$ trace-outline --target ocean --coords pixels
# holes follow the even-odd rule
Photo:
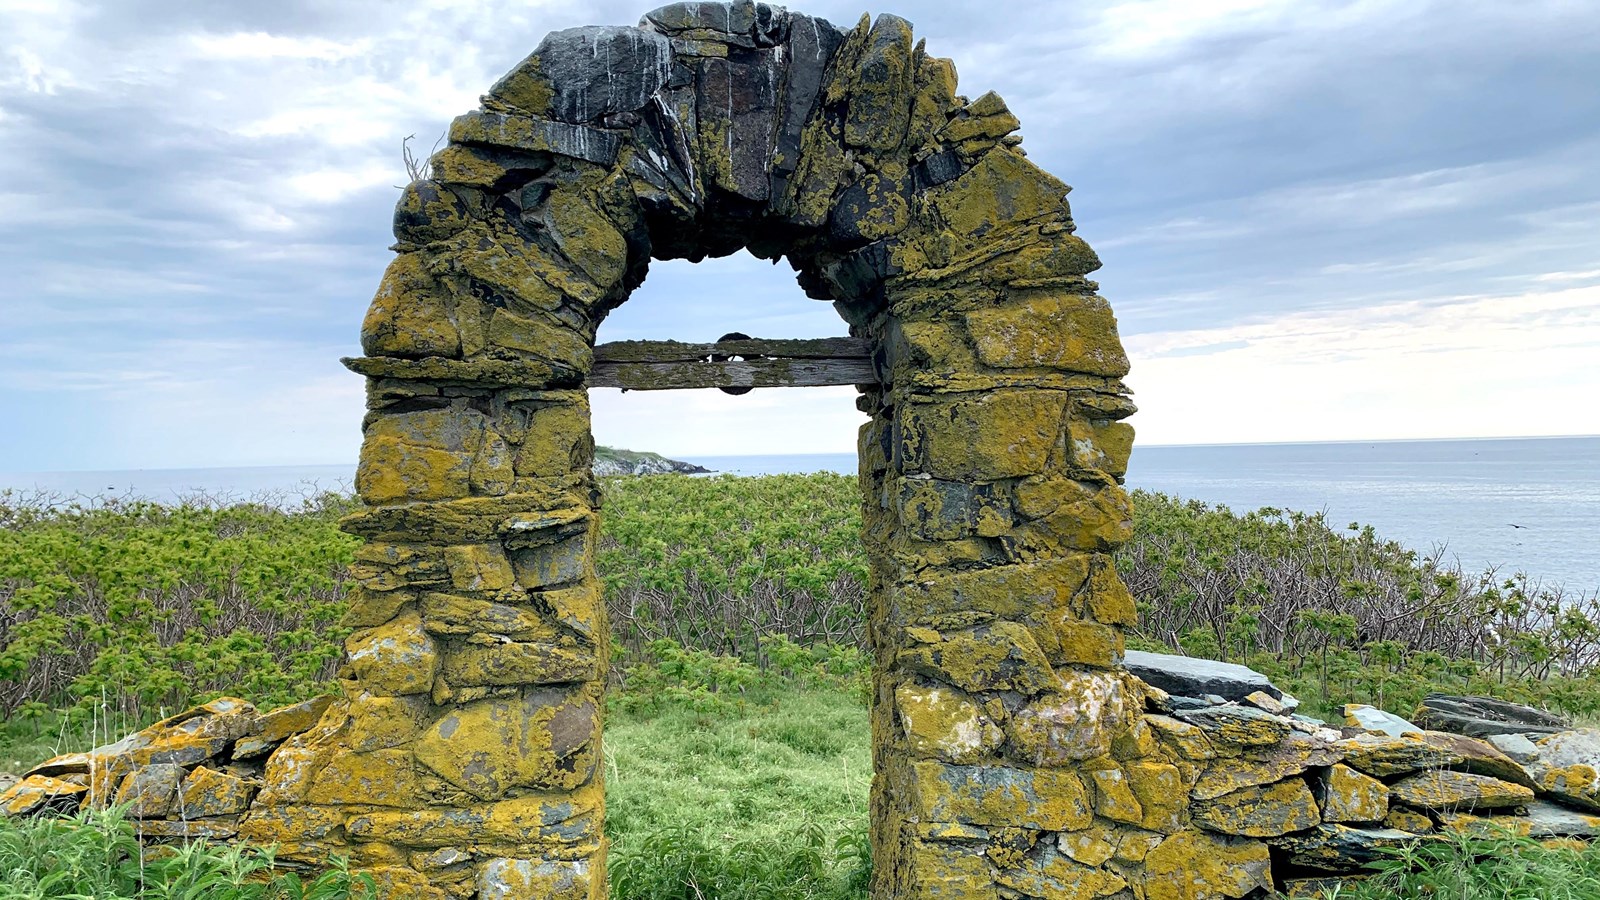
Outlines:
[[[1128,486],[1226,505],[1239,511],[1267,506],[1324,513],[1335,528],[1356,522],[1372,525],[1379,534],[1424,553],[1438,549],[1471,572],[1494,566],[1506,575],[1522,570],[1550,585],[1588,593],[1600,589],[1600,437],[1136,447],[1129,469]],[[349,490],[354,466],[316,466],[0,474],[0,488],[49,492],[61,497],[137,496],[164,502],[198,494],[238,498],[269,494],[289,501],[325,490]],[[715,471],[742,475],[823,471],[855,473],[854,453],[792,455],[683,457]]]

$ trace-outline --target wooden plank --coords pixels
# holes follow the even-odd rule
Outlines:
[[[588,379],[589,387],[613,387],[628,390],[662,390],[708,388],[798,387],[876,384],[878,379],[869,359],[761,359],[708,362],[697,358],[691,361],[661,362],[596,362]]]
[[[715,355],[752,357],[757,356],[797,359],[870,359],[870,346],[865,339],[837,337],[818,339],[759,339],[737,340],[714,343],[687,343],[675,341],[633,341],[613,342],[594,346],[595,362],[638,362],[655,363],[706,360]]]

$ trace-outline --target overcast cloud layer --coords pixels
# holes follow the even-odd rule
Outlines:
[[[933,53],[954,58],[968,96],[997,89],[1021,119],[1031,159],[1069,182],[1080,232],[1103,256],[1102,291],[1116,308],[1133,361],[1142,442],[1161,443],[1600,433],[1600,91],[1600,19],[1592,2],[1158,0],[1154,2],[906,3],[881,9],[910,17]],[[637,21],[644,4],[361,0],[210,2],[0,0],[0,471],[352,462],[357,449],[362,384],[336,361],[357,352],[358,323],[389,255],[388,216],[403,180],[400,139],[413,133],[423,152],[492,81],[556,28]],[[600,441],[685,455],[850,450],[859,419],[847,388],[725,394],[594,392]],[[843,333],[831,309],[801,296],[788,271],[742,256],[700,265],[657,264],[645,286],[602,329],[601,338],[713,339],[725,331],[800,337]],[[857,5],[821,0],[799,7],[849,26],[863,11]]]

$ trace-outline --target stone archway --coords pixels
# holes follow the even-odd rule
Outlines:
[[[395,214],[396,256],[363,324],[364,357],[347,363],[369,380],[358,491],[369,508],[345,524],[363,539],[348,651],[348,701],[277,752],[242,837],[284,841],[287,857],[349,852],[399,893],[558,898],[605,896],[599,751],[608,637],[592,556],[598,508],[586,391],[597,324],[643,280],[649,260],[751,253],[790,261],[808,295],[833,302],[855,337],[868,341],[878,382],[861,391],[860,476],[872,581],[875,898],[995,898],[998,886],[1026,895],[1112,894],[1127,882],[1113,869],[1063,856],[1054,838],[1109,820],[1157,833],[1182,830],[1183,790],[1139,729],[1140,686],[1121,671],[1122,631],[1135,615],[1107,553],[1131,533],[1131,509],[1119,482],[1132,442],[1125,358],[1110,309],[1087,277],[1100,263],[1074,231],[1063,184],[1026,160],[1013,116],[999,96],[959,97],[953,64],[927,54],[906,21],[887,14],[847,29],[763,3],[681,3],[648,13],[638,27],[591,27],[553,33],[454,124],[426,179],[408,186]]]

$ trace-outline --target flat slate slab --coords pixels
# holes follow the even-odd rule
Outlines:
[[[1174,695],[1189,697],[1203,697],[1213,693],[1229,701],[1239,701],[1260,690],[1276,700],[1283,694],[1262,674],[1242,665],[1184,656],[1130,650],[1124,655],[1127,670],[1147,683]]]
[[[1426,696],[1414,716],[1416,723],[1429,730],[1442,731],[1477,737],[1505,734],[1541,735],[1563,732],[1572,726],[1561,717],[1527,706],[1487,697],[1449,695],[1433,693]]]

